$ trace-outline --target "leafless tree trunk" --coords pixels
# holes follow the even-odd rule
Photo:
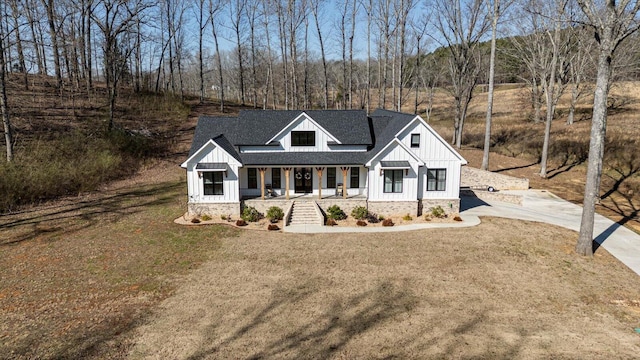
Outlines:
[[[460,149],[466,115],[480,71],[479,62],[479,55],[477,49],[478,43],[489,27],[489,17],[486,13],[485,0],[435,0],[435,9],[431,12],[436,14],[435,27],[442,39],[435,38],[436,42],[444,40],[444,45],[449,53],[449,67],[455,104],[454,132],[452,142],[456,147]]]
[[[598,200],[602,173],[602,165],[606,135],[607,101],[612,64],[612,59],[619,44],[626,38],[638,30],[639,24],[636,17],[640,8],[640,0],[607,0],[603,2],[591,0],[577,0],[590,25],[595,31],[595,37],[598,44],[598,55],[597,76],[593,107],[593,111],[588,164],[582,217],[579,236],[576,248],[576,253],[587,256],[593,256],[593,237],[595,210],[595,205]]]
[[[237,56],[239,69],[238,72],[238,79],[240,91],[241,105],[245,105],[244,69],[243,44],[242,38],[244,22],[244,15],[246,3],[246,0],[234,0],[229,7],[230,11],[230,17],[232,28],[234,32],[237,46]]]
[[[62,89],[62,78],[60,60],[59,47],[58,34],[55,22],[56,17],[54,0],[41,0],[42,3],[46,10],[47,17],[47,21],[49,26],[49,34],[53,50],[53,56],[57,87],[58,89]]]
[[[18,8],[18,0],[11,0],[10,5],[12,12],[13,24],[15,33],[16,45],[18,53],[18,61],[20,69],[23,75],[23,82],[24,86],[28,91],[28,79],[27,74],[28,72],[26,66],[21,36],[20,26],[19,22],[20,12]]]
[[[222,10],[224,5],[223,0],[209,0],[209,11],[210,19],[212,27],[212,33],[214,40],[215,49],[218,68],[219,95],[220,107],[220,111],[224,113],[224,101],[225,101],[223,69],[218,37],[218,33],[217,24],[219,24],[221,20],[217,16]]]
[[[8,163],[14,160],[13,147],[13,143],[11,123],[10,118],[7,101],[7,95],[5,71],[6,67],[5,59],[4,55],[5,51],[5,34],[0,26],[0,114],[2,117],[4,135],[6,146],[6,158]]]
[[[492,10],[491,27],[492,31],[490,57],[490,64],[488,84],[488,93],[487,110],[485,128],[485,133],[483,153],[483,158],[481,166],[482,170],[488,171],[489,167],[489,153],[491,142],[491,132],[493,107],[494,87],[495,67],[496,45],[496,37],[498,21],[500,14],[500,0],[492,0]]]
[[[324,2],[321,0],[311,0],[310,4],[312,13],[314,17],[317,32],[321,53],[321,58],[323,70],[323,108],[328,109],[329,88],[328,83],[328,76],[327,63],[324,43],[320,23],[320,5]]]

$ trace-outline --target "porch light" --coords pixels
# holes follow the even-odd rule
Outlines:
[[[198,177],[201,178],[202,178],[203,174],[202,175],[202,171],[200,171],[196,172],[198,173]]]

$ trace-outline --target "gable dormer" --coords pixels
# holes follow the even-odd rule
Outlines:
[[[306,113],[303,112],[293,120],[264,145],[277,143],[281,145],[282,149],[289,152],[306,151],[331,151],[329,144],[341,144],[340,141]]]

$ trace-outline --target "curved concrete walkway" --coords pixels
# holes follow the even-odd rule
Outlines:
[[[549,192],[542,190],[524,190],[520,191],[504,191],[508,193],[523,196],[523,206],[496,201],[484,201],[474,197],[462,197],[461,202],[461,211],[460,215],[464,222],[457,223],[427,223],[388,227],[331,227],[315,225],[286,226],[283,231],[297,233],[372,232],[394,232],[433,228],[452,227],[468,227],[478,225],[480,221],[479,216],[491,216],[514,219],[541,222],[563,227],[579,232],[582,212],[582,207],[564,200]],[[640,276],[640,235],[603,216],[596,214],[594,229],[594,248],[601,246]]]

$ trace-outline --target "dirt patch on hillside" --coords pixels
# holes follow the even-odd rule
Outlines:
[[[362,234],[302,235],[244,232],[239,238],[223,240],[219,254],[187,278],[174,297],[164,301],[147,323],[138,329],[131,358],[185,358],[202,359],[225,358],[532,358],[628,358],[636,356],[640,347],[634,328],[640,325],[640,308],[635,305],[640,298],[640,279],[608,254],[600,251],[592,260],[573,255],[575,233],[564,229],[533,223],[500,219],[485,219],[481,226],[465,230],[445,229],[383,234]]]

